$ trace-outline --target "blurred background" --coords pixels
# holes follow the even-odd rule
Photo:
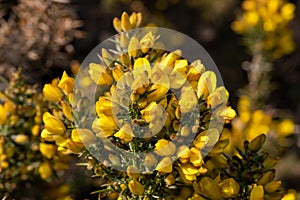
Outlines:
[[[101,42],[116,33],[111,22],[114,17],[120,16],[124,10],[130,13],[134,11],[143,13],[143,25],[151,24],[176,30],[190,36],[201,44],[212,57],[219,69],[225,85],[229,91],[231,106],[236,109],[240,91],[248,83],[247,74],[242,68],[243,62],[252,59],[248,51],[243,45],[241,35],[236,34],[231,28],[231,24],[241,11],[242,0],[224,0],[220,1],[200,0],[110,0],[0,0],[0,72],[3,77],[9,77],[10,72],[20,67],[30,83],[36,83],[42,85],[61,75],[64,70],[70,73],[76,69],[91,50]],[[290,25],[296,47],[293,52],[274,61],[274,66],[270,76],[272,92],[266,99],[266,105],[271,106],[291,117],[296,125],[300,122],[300,1],[292,0],[296,7],[296,14]],[[287,188],[292,187],[300,191],[299,177],[300,140],[286,150],[284,164],[278,165],[282,172],[279,175]],[[285,175],[287,167],[290,173]]]

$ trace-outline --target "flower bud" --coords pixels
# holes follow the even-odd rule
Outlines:
[[[268,193],[272,193],[279,189],[281,185],[281,181],[272,181],[268,183],[264,186],[265,191]]]
[[[273,170],[269,171],[263,174],[263,175],[257,182],[257,184],[261,185],[265,185],[270,182],[270,181],[274,179],[275,173],[275,172],[276,171]]]
[[[264,191],[263,186],[259,185],[258,186],[254,186],[252,190],[251,191],[250,196],[250,200],[264,200]]]
[[[266,139],[266,136],[263,134],[262,134],[258,136],[251,141],[248,146],[249,150],[253,151],[257,151],[260,150]]]
[[[137,57],[138,52],[139,48],[139,42],[137,38],[133,36],[132,38],[131,36],[131,38],[128,45],[128,52],[129,56],[133,57],[133,58]]]
[[[18,144],[22,144],[20,145],[25,144],[28,140],[28,136],[24,134],[20,134],[12,136],[13,141]]]
[[[129,17],[127,13],[125,12],[123,12],[121,16],[121,26],[124,31],[127,31],[131,29],[131,25]]]
[[[121,22],[116,16],[113,20],[113,26],[117,32],[120,32],[121,30]]]
[[[120,35],[120,46],[125,49],[126,48],[127,48],[129,40],[128,42],[128,38],[124,32],[121,32]]]
[[[268,157],[263,163],[264,168],[269,169],[273,168],[277,163],[277,159],[270,157]]]

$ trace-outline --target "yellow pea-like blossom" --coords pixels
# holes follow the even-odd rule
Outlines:
[[[71,135],[71,137],[74,142],[88,144],[88,143],[92,143],[94,140],[94,134],[91,130],[87,129],[73,129]]]
[[[52,170],[49,162],[47,161],[43,162],[39,167],[39,171],[38,169],[40,175],[42,179],[46,179],[50,177],[52,174]]]
[[[128,176],[132,178],[136,178],[140,177],[140,173],[137,167],[133,166],[128,166],[126,171]]]
[[[149,48],[152,48],[154,44],[154,38],[151,31],[145,35],[140,41],[140,46],[143,53],[144,53],[148,52]]]
[[[144,194],[144,186],[136,180],[132,180],[128,183],[128,187],[130,191],[131,192],[136,195],[140,196]]]
[[[134,134],[129,124],[124,124],[119,131],[114,134],[114,136],[120,138],[120,139],[126,141],[124,142],[128,142],[132,140],[134,136]]]
[[[96,111],[98,116],[104,115],[109,116],[113,116],[113,112],[112,111],[113,107],[113,103],[109,97],[105,97],[101,96],[103,97],[99,97],[99,99],[96,103],[95,108],[96,106]]]
[[[51,144],[44,143],[40,143],[39,145],[39,149],[42,155],[49,159],[50,159],[55,155],[57,148],[55,145]]]
[[[107,67],[99,64],[94,63],[90,63],[89,66],[89,73],[91,78],[96,84],[101,85],[111,85],[113,82],[113,78],[109,72],[109,71]]]
[[[19,135],[14,135],[12,138],[15,143],[20,144],[26,144],[24,143],[28,142],[28,136],[24,134],[17,134]]]
[[[67,94],[71,93],[73,90],[74,84],[74,80],[75,82],[74,78],[69,77],[65,71],[64,71],[61,79],[59,83],[58,82],[58,87],[60,88]]]
[[[45,84],[43,89],[43,93],[45,98],[50,101],[59,101],[61,100],[63,95],[61,90],[57,86],[50,84]]]
[[[226,179],[219,183],[219,185],[221,188],[221,193],[222,197],[227,198],[231,198],[239,194],[240,187],[238,183],[239,182],[236,182],[233,178],[229,178],[227,179]]]
[[[149,61],[145,58],[139,58],[134,62],[133,75],[134,73],[134,78],[136,79],[141,77],[142,78],[148,78],[149,74],[150,76],[151,70],[151,69]]]
[[[45,129],[46,129],[53,134],[61,135],[62,134],[65,132],[65,127],[63,123],[56,117],[48,112],[45,112],[43,115],[43,121],[45,125]]]
[[[0,124],[2,127],[5,123],[7,119],[7,117],[6,110],[4,108],[2,104],[0,104]]]
[[[157,161],[156,157],[152,154],[147,154],[145,157],[144,161],[147,167],[151,167],[157,164],[158,161]]]
[[[210,94],[216,89],[217,82],[216,81],[216,76],[214,72],[210,71],[206,71],[201,75],[199,80],[198,83],[198,89],[197,94],[198,98],[199,98],[203,96],[205,98]]]
[[[164,173],[169,173],[173,171],[173,162],[171,158],[169,157],[164,157],[157,165],[155,169],[156,170],[159,172]]]
[[[160,139],[160,141],[159,139],[155,145],[155,153],[161,156],[169,156],[174,154],[176,150],[176,148],[175,144],[170,141],[169,141],[165,139]]]
[[[107,116],[103,114],[102,114],[98,117],[100,118],[95,119],[93,123],[92,128],[98,137],[102,138],[103,137],[107,137],[111,136],[115,133],[118,128],[118,127],[115,122],[115,119],[112,117]]]

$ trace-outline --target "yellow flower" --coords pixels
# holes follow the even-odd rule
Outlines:
[[[193,181],[197,179],[197,175],[199,175],[199,168],[196,167],[190,163],[185,163],[187,164],[181,164],[179,169],[179,171],[181,178],[187,182]]]
[[[155,145],[155,153],[161,156],[170,156],[174,154],[176,150],[176,148],[175,144],[170,141],[164,139],[160,139],[160,141],[159,139]]]
[[[148,51],[150,47],[151,49],[154,44],[154,38],[151,31],[145,35],[140,41],[140,46],[143,53],[149,52]]]
[[[63,95],[61,91],[57,86],[50,84],[45,84],[43,89],[43,93],[45,98],[50,101],[59,101],[61,100]]]
[[[100,118],[95,119],[93,123],[92,128],[97,134],[97,137],[101,137],[100,138],[112,136],[116,131],[118,128],[115,122],[113,117],[107,116],[103,114],[102,114],[98,117]]]
[[[172,52],[167,55],[167,56],[163,58],[159,65],[161,70],[166,74],[168,74],[173,70],[175,62],[177,58],[177,55],[174,53]]]
[[[165,181],[167,185],[168,186],[169,186],[175,183],[175,176],[173,174],[169,174],[165,179]]]
[[[126,142],[128,142],[132,140],[134,136],[133,132],[129,124],[124,124],[119,131],[114,134],[114,136],[119,138],[125,141]]]
[[[208,96],[207,100],[207,104],[213,108],[214,108],[219,105],[221,104],[225,105],[228,99],[229,95],[229,94],[225,87],[224,86],[220,86],[222,87],[219,87],[213,92]]]
[[[133,74],[135,79],[142,78],[146,78],[146,80],[149,76],[151,72],[151,69],[149,61],[145,58],[138,58],[134,63]]]
[[[90,143],[94,141],[94,134],[91,130],[87,129],[73,129],[71,135],[71,137],[74,142],[83,143],[85,144]]]
[[[39,149],[42,155],[49,159],[50,159],[55,155],[57,148],[55,145],[43,143],[40,143],[39,145]]]
[[[204,99],[205,98],[216,89],[217,82],[216,81],[216,76],[214,72],[210,71],[206,71],[201,75],[199,80],[198,83],[198,89],[197,94],[198,98],[202,97],[202,95]]]
[[[291,3],[287,3],[283,5],[281,9],[281,15],[283,19],[288,20],[292,20],[294,17],[295,5]]]
[[[190,150],[190,158],[189,158],[191,163],[195,166],[200,166],[204,164],[204,162],[202,158],[200,150],[194,147],[193,146]]]
[[[5,123],[7,119],[7,115],[5,110],[2,104],[0,104],[0,124],[2,127]]]
[[[135,195],[136,195],[140,196],[144,194],[144,186],[136,180],[131,180],[128,185],[130,191]]]
[[[48,112],[45,112],[43,115],[43,121],[45,125],[45,129],[46,129],[53,134],[61,135],[62,134],[65,132],[65,127],[63,123],[56,117],[52,115]]]
[[[219,185],[221,188],[221,193],[222,197],[226,198],[230,198],[235,196],[239,194],[240,187],[238,183],[239,182],[237,182],[232,178],[228,178],[230,179],[226,179],[219,183]]]
[[[296,198],[297,192],[294,190],[288,190],[287,194],[280,200],[296,200]]]
[[[258,186],[254,186],[252,190],[251,191],[250,196],[250,200],[263,200],[264,198],[264,191],[263,186],[259,185]]]
[[[25,144],[28,140],[28,136],[24,134],[19,134],[12,137],[12,138],[15,143],[20,144]]]
[[[180,109],[182,113],[187,113],[191,111],[196,109],[197,104],[198,100],[197,99],[196,94],[192,87],[183,87],[182,90],[181,97],[179,101]]]
[[[108,97],[101,96],[100,98],[99,96],[99,100],[96,103],[96,111],[98,115],[99,116],[104,115],[109,116],[113,116],[113,110],[112,112],[113,107],[112,109],[113,104],[110,98]]]
[[[295,126],[292,120],[286,119],[282,121],[277,125],[277,131],[280,136],[285,137],[286,137],[292,134],[295,128]]]
[[[251,27],[254,27],[256,24],[257,26],[257,24],[259,20],[259,16],[257,12],[253,11],[248,11],[250,12],[246,12],[244,15],[244,19],[247,25]]]
[[[121,65],[118,65],[114,67],[112,71],[113,75],[113,78],[117,81],[118,81],[123,77],[124,73]]]
[[[46,179],[50,177],[52,174],[52,170],[49,162],[46,161],[42,163],[41,164],[39,167],[39,172],[42,179]]]
[[[141,113],[143,117],[144,120],[149,123],[150,122],[152,122],[158,118],[160,118],[163,114],[164,110],[163,110],[162,106],[159,105],[155,102],[151,102],[145,109],[141,111]]]
[[[110,73],[110,69],[109,71],[108,67],[98,64],[94,63],[90,63],[89,66],[89,71],[88,71],[92,80],[97,84],[100,85],[106,85],[110,86],[113,82],[114,81]]]
[[[11,113],[15,110],[15,106],[12,101],[6,101],[4,104],[4,109],[6,112],[7,113]]]
[[[40,126],[36,124],[37,125],[35,125],[31,128],[31,132],[33,136],[38,136],[40,132]]]
[[[156,170],[162,173],[168,173],[172,172],[173,168],[173,162],[171,158],[169,157],[164,157],[157,165],[155,169]]]
[[[145,157],[144,161],[147,167],[151,167],[157,164],[158,161],[157,161],[156,157],[152,154],[147,154]]]
[[[58,87],[60,88],[67,94],[71,93],[73,91],[74,83],[74,79],[68,76],[66,72],[64,70],[63,75],[59,83],[58,82]]]
[[[132,178],[138,178],[140,175],[140,173],[137,167],[133,166],[128,166],[126,171],[128,176]]]
[[[221,199],[221,189],[218,184],[219,184],[220,180],[220,176],[218,176],[214,179],[212,179],[208,177],[204,177],[201,179],[199,184],[201,192],[205,195],[213,199]]]
[[[62,109],[64,116],[68,119],[73,122],[74,118],[73,120],[72,107],[67,104],[68,103],[62,102]]]

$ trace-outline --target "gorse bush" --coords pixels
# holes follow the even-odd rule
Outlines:
[[[282,187],[282,182],[276,178],[276,165],[289,137],[293,136],[296,125],[288,116],[276,115],[268,109],[266,99],[271,89],[270,73],[273,61],[292,52],[295,47],[289,25],[294,16],[294,5],[280,0],[265,1],[257,0],[245,0],[242,4],[243,10],[232,25],[233,30],[242,36],[252,58],[252,60],[243,65],[247,72],[249,84],[241,91],[236,112],[229,104],[229,93],[222,83],[218,72],[201,59],[190,60],[184,57],[186,49],[167,50],[170,41],[179,44],[183,41],[178,35],[174,36],[168,32],[168,41],[164,41],[164,33],[158,27],[142,28],[142,14],[134,12],[129,15],[124,11],[120,18],[115,17],[111,23],[118,34],[109,39],[110,45],[94,51],[93,59],[84,61],[75,78],[65,72],[58,78],[43,86],[42,93],[38,89],[38,85],[29,85],[20,70],[13,74],[7,85],[4,91],[0,93],[0,194],[2,198],[72,199],[70,187],[83,184],[76,182],[69,186],[63,176],[73,163],[77,163],[93,176],[84,178],[97,181],[90,191],[97,199],[139,200],[158,199],[191,200],[238,199],[259,200],[297,200],[297,192]],[[74,32],[63,40],[55,40],[49,45],[42,43],[41,48],[48,47],[59,54],[58,48],[65,46],[79,33]],[[80,24],[76,21],[71,20],[69,25],[60,31],[67,34]],[[34,45],[29,47],[26,56],[31,59],[39,57],[39,52],[31,52]],[[31,4],[22,1],[18,9],[39,5],[39,1]],[[52,2],[41,7],[48,6],[55,10],[57,5]],[[205,57],[204,52],[198,51],[199,58]],[[34,191],[38,186],[41,192]],[[50,57],[50,65],[54,62]],[[270,149],[270,141],[274,143]],[[55,28],[57,22],[52,23]]]

